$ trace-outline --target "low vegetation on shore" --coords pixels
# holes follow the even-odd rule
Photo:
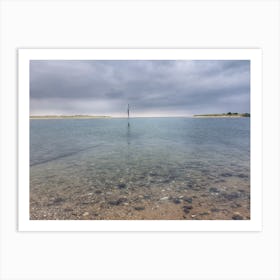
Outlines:
[[[206,117],[210,118],[208,117],[221,118],[226,118],[230,117],[228,118],[237,117],[250,117],[250,114],[248,113],[237,113],[227,112],[229,113],[215,114],[202,114],[192,116],[194,117]]]

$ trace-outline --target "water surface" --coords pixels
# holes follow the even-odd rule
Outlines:
[[[131,118],[129,127],[126,119],[50,119],[30,121],[30,219],[250,219],[250,118]]]

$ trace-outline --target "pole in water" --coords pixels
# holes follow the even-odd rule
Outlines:
[[[130,110],[129,105],[128,103],[127,114],[128,126],[130,126],[129,119],[129,115],[130,111],[128,110]]]

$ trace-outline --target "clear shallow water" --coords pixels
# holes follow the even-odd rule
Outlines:
[[[195,119],[191,118],[137,118],[130,120],[129,128],[126,119],[74,119],[30,120],[30,197],[31,219],[242,219],[250,219],[250,118]]]

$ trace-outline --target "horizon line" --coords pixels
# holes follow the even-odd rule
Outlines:
[[[88,117],[95,118],[123,118],[127,119],[127,116],[119,116],[101,115],[29,115],[29,117],[66,117],[79,117],[84,118]],[[137,116],[129,117],[130,119],[137,118],[157,118],[168,117],[172,118],[181,117],[192,117],[195,115],[184,115],[170,116],[166,115],[158,116],[151,116],[147,115],[149,116]]]

